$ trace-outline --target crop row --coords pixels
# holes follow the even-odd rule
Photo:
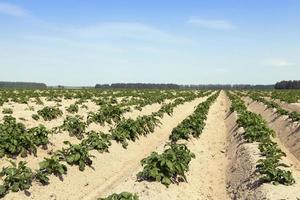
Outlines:
[[[97,133],[93,131],[86,133],[82,129],[82,141],[78,144],[72,144],[66,141],[65,144],[69,146],[55,152],[50,158],[46,158],[41,162],[39,164],[40,168],[34,172],[26,166],[26,162],[19,162],[18,164],[12,163],[12,166],[3,168],[1,175],[4,177],[3,184],[0,188],[0,195],[4,196],[7,192],[11,191],[15,192],[21,190],[27,190],[31,185],[33,180],[35,180],[43,184],[49,184],[49,175],[53,174],[60,177],[67,173],[67,168],[66,163],[70,165],[78,165],[80,170],[84,170],[86,166],[92,166],[92,157],[89,152],[89,151],[94,149],[100,152],[107,152],[112,140],[116,140],[117,142],[121,142],[124,148],[128,145],[127,141],[130,140],[135,141],[139,136],[148,134],[154,132],[154,127],[158,125],[160,121],[159,118],[163,117],[164,113],[171,115],[173,111],[173,108],[187,101],[190,101],[203,94],[199,94],[197,95],[189,95],[184,98],[178,98],[172,103],[163,105],[160,110],[147,116],[143,116],[139,117],[135,120],[129,119],[122,119],[117,123],[116,127],[110,130],[111,134]],[[62,128],[66,128],[70,132],[68,128],[72,127],[71,130],[79,130],[77,126],[65,126],[65,122]],[[18,130],[18,124],[14,120],[14,124],[8,125],[7,129],[9,130],[16,126]],[[33,141],[30,137],[25,141]],[[28,132],[23,130],[25,136]],[[31,152],[30,148],[25,150]],[[72,119],[66,119],[70,121]]]
[[[255,93],[251,93],[248,95],[252,100],[260,102],[266,105],[268,107],[266,108],[276,109],[276,113],[278,113],[280,115],[285,115],[294,122],[300,122],[300,115],[299,113],[295,111],[291,112],[285,109],[284,109],[277,103],[276,102],[267,100],[259,95],[260,94]]]
[[[72,99],[76,99],[78,104],[89,100],[93,100],[96,104],[115,103],[118,97],[124,97],[121,103],[131,105],[137,105],[142,106],[149,103],[149,101],[154,101],[159,102],[163,99],[173,99],[183,95],[193,94],[196,91],[189,91],[167,90],[96,90],[92,89],[76,90],[56,90],[52,89],[44,90],[24,90],[0,89],[0,107],[6,102],[14,102],[24,104],[28,104],[28,102],[34,102],[37,104],[43,104],[42,96],[47,101],[62,102],[63,99],[68,100]]]
[[[261,154],[264,158],[258,160],[256,167],[258,172],[261,176],[261,181],[276,184],[293,185],[295,181],[292,175],[291,171],[286,170],[281,167],[288,167],[281,162],[281,158],[286,155],[279,147],[276,143],[272,141],[272,137],[275,137],[275,133],[272,129],[268,128],[267,123],[261,116],[247,110],[245,104],[241,98],[235,95],[228,92],[228,95],[232,103],[230,108],[231,112],[236,111],[238,118],[237,123],[239,126],[244,128],[244,132],[243,137],[247,142],[258,142]]]
[[[140,181],[146,180],[149,181],[155,181],[160,182],[167,187],[173,183],[178,183],[182,181],[188,181],[185,174],[189,169],[189,164],[192,159],[195,158],[195,154],[190,151],[186,145],[181,143],[177,143],[178,139],[187,140],[192,136],[198,138],[202,132],[205,125],[205,122],[210,105],[215,101],[219,94],[219,92],[209,97],[205,102],[199,104],[192,115],[191,115],[181,122],[178,126],[173,129],[169,139],[171,140],[165,146],[165,150],[160,154],[156,152],[152,152],[151,155],[141,160],[141,165],[143,166],[143,170],[137,174],[137,180]],[[113,194],[105,198],[99,198],[99,200],[124,199],[138,200],[138,195],[124,192],[119,194]]]

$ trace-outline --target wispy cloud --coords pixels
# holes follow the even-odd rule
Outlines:
[[[282,58],[271,58],[273,59],[268,59],[264,61],[263,60],[263,64],[271,66],[281,67],[285,67],[294,66],[297,64],[295,63]]]
[[[212,29],[223,30],[227,30],[236,28],[236,26],[231,22],[227,20],[215,19],[206,19],[195,17],[191,17],[187,20],[187,24],[193,25],[193,26],[201,28]]]
[[[173,34],[167,32],[158,28],[145,24],[141,23],[123,22],[110,22],[106,23],[102,23],[86,27],[72,28],[67,31],[71,34],[75,34],[81,37],[96,39],[100,39],[104,38],[109,39],[138,40],[147,42],[161,42],[166,43],[164,42],[171,43],[187,43],[191,42],[191,39]]]
[[[31,17],[30,13],[26,10],[19,6],[13,4],[7,3],[0,3],[0,14],[9,15],[9,16],[18,17]]]

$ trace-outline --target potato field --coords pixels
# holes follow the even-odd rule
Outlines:
[[[274,200],[288,199],[300,200],[300,90],[209,90],[109,89],[0,89],[0,199],[67,200],[184,200],[269,199]]]

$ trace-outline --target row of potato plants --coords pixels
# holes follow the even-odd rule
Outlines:
[[[137,103],[145,104],[144,101],[148,101],[154,98],[157,102],[162,98],[176,98],[176,94],[177,95],[185,94],[195,92],[193,91],[167,90],[134,90],[130,89],[126,90],[109,90],[87,89],[76,90],[48,89],[43,90],[23,89],[0,89],[0,107],[4,103],[9,101],[24,104],[26,104],[31,101],[35,102],[37,104],[44,105],[43,100],[40,98],[44,97],[46,101],[60,102],[64,99],[78,99],[77,102],[83,102],[89,99],[96,102],[108,102],[112,103],[116,102],[116,97],[125,97],[123,103],[128,103],[132,98]]]
[[[278,100],[283,101],[289,103],[298,103],[300,99],[300,90],[285,90],[277,91],[279,90],[275,90],[271,92],[270,97],[273,99],[280,99]]]
[[[17,157],[19,154],[21,157],[25,157],[29,154],[36,154],[38,146],[47,149],[47,144],[49,143],[48,136],[52,132],[42,125],[27,129],[24,124],[16,121],[17,120],[13,117],[9,115],[3,117],[3,123],[0,123],[0,156],[1,158],[5,156],[12,158]]]
[[[300,99],[300,90],[295,89],[291,89],[291,90],[286,89],[284,90],[254,90],[256,94],[257,93],[261,96],[268,97],[272,99],[273,100],[279,100],[283,102],[290,103],[298,103]]]
[[[35,154],[37,146],[41,146],[46,147],[48,140],[48,135],[51,131],[47,130],[44,126],[40,126],[27,130],[24,124],[16,122],[16,119],[10,116],[6,116],[4,119],[4,122],[1,127],[2,128],[1,135],[2,140],[0,142],[2,143],[0,151],[0,156],[6,154],[11,157],[20,154],[24,157],[29,153]],[[82,139],[86,127],[86,123],[82,122],[78,116],[68,116],[64,121],[63,125],[59,127],[62,130],[68,131],[71,136],[75,136],[79,139]],[[59,111],[50,109],[42,109],[43,116],[47,118],[53,118],[56,114],[54,113],[60,113]],[[149,124],[152,121],[147,120],[147,116],[139,119],[137,121],[141,120],[148,121]],[[159,113],[160,113],[168,106],[164,105]],[[37,143],[36,140],[40,140],[42,142]],[[112,109],[113,111],[116,109]],[[12,132],[12,134],[9,133]]]
[[[276,143],[272,141],[272,137],[275,137],[275,133],[272,129],[268,128],[267,123],[261,116],[247,110],[245,103],[241,98],[236,95],[232,94],[228,92],[228,95],[231,101],[231,106],[230,110],[237,113],[238,118],[237,123],[239,127],[243,127],[245,131],[244,132],[243,137],[246,142],[259,142],[259,149],[263,158],[259,159],[256,166],[257,171],[261,176],[260,178],[262,182],[275,184],[291,185],[295,183],[295,181],[291,172],[282,168],[287,166],[281,162],[282,157],[286,156]]]
[[[171,134],[169,138],[172,142],[175,142],[181,139],[187,140],[192,136],[196,138],[198,138],[202,132],[205,126],[205,121],[207,118],[207,114],[211,105],[216,99],[219,93],[216,94],[210,97],[204,102],[198,105],[196,109],[192,115],[182,121],[177,127],[173,129]]]
[[[276,109],[276,113],[278,113],[280,115],[285,115],[294,122],[300,122],[300,114],[298,112],[294,111],[291,112],[287,110],[282,108],[279,104],[273,101],[266,100],[263,96],[262,98],[258,93],[256,93],[250,92],[252,93],[248,93],[248,95],[252,100],[263,103],[264,104],[268,107],[266,108]]]
[[[3,181],[3,185],[0,186],[0,196],[5,196],[10,191],[16,192],[21,190],[25,190],[29,189],[33,181],[35,180],[45,185],[49,183],[49,176],[53,174],[61,179],[67,172],[67,167],[65,163],[72,165],[79,165],[79,170],[83,171],[86,166],[92,166],[92,157],[89,151],[96,149],[100,152],[107,152],[111,144],[111,140],[115,140],[119,142],[120,138],[124,148],[127,146],[124,142],[128,139],[133,141],[138,138],[137,135],[144,135],[154,131],[154,126],[157,125],[157,115],[162,117],[162,113],[167,113],[171,114],[173,112],[173,108],[180,104],[184,103],[185,101],[189,101],[199,96],[199,95],[192,96],[188,96],[186,99],[176,100],[172,103],[168,104],[162,106],[161,110],[149,116],[144,116],[135,120],[135,129],[125,124],[125,127],[117,125],[115,129],[111,130],[112,134],[97,133],[93,131],[86,133],[87,137],[78,144],[72,144],[67,141],[63,142],[69,147],[54,152],[50,158],[46,158],[41,162],[39,164],[39,169],[34,172],[28,167],[26,166],[26,162],[21,161],[17,164],[12,162],[12,166],[3,168],[0,174],[5,177]],[[121,136],[116,138],[122,133],[126,132],[125,139]],[[122,129],[122,132],[115,130],[119,130]]]
[[[181,122],[178,126],[173,129],[171,134],[169,138],[170,142],[166,144],[166,148],[161,154],[154,152],[149,156],[141,161],[141,165],[143,166],[143,170],[137,174],[137,178],[139,181],[144,180],[161,182],[163,184],[168,187],[171,183],[178,183],[181,181],[187,181],[185,174],[189,169],[189,164],[192,158],[195,158],[195,155],[190,151],[186,145],[181,143],[177,143],[179,139],[184,140],[188,140],[192,136],[198,138],[202,132],[205,125],[205,120],[206,120],[209,108],[216,99],[220,93],[216,93],[208,98],[205,102],[199,104],[196,108],[194,113]]]
[[[82,139],[86,128],[89,124],[93,122],[102,125],[115,123],[117,128],[112,128],[111,132],[114,139],[122,143],[125,148],[127,145],[126,139],[134,139],[133,135],[129,136],[130,134],[123,130],[130,126],[133,130],[145,123],[146,125],[145,127],[149,127],[149,131],[144,127],[144,132],[151,132],[154,128],[159,122],[155,115],[162,117],[163,112],[170,113],[174,107],[183,102],[183,98],[178,98],[173,103],[167,104],[163,104],[160,110],[152,115],[139,117],[135,120],[130,119],[126,119],[122,116],[124,113],[129,111],[129,108],[123,108],[120,106],[105,105],[100,108],[99,112],[95,113],[89,113],[87,120],[87,122],[83,122],[79,116],[67,116],[62,126],[58,127],[59,130],[69,131],[70,136],[74,136],[78,139]],[[196,96],[189,96],[185,97],[185,101],[192,100]],[[149,103],[153,103],[151,100]]]
[[[151,155],[141,160],[141,165],[143,166],[143,170],[137,174],[137,180],[142,181],[144,180],[161,182],[163,184],[167,187],[173,183],[178,183],[182,181],[188,181],[185,174],[189,169],[189,164],[192,159],[195,158],[195,154],[191,152],[185,144],[180,144],[176,143],[179,139],[183,139],[187,140],[191,137],[188,135],[198,138],[202,132],[210,105],[213,103],[219,94],[217,93],[208,98],[206,101],[198,105],[194,113],[187,118],[176,127],[172,131],[170,138],[170,142],[165,145],[165,150],[160,154],[156,152],[152,152]],[[138,200],[138,195],[126,192],[122,193],[118,194],[115,193],[105,198],[100,198],[97,200],[126,199]]]
[[[120,121],[121,122],[117,124],[115,128],[110,131],[112,134],[112,138],[118,142],[120,142],[124,148],[126,148],[128,144],[128,140],[134,141],[140,137],[138,136],[145,135],[146,135],[153,132],[155,127],[156,126],[160,124],[160,119],[165,115],[163,114],[167,114],[171,116],[173,112],[173,109],[179,105],[185,103],[183,102],[191,101],[196,98],[202,96],[203,96],[203,94],[199,94],[201,95],[188,96],[184,98],[178,98],[171,103],[165,104],[162,105],[160,109],[156,112],[154,112],[150,115],[140,116],[135,120],[129,119],[124,119]],[[204,95],[208,95],[211,93],[207,93]]]

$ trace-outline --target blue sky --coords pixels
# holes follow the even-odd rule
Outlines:
[[[7,81],[27,81],[44,82],[50,85],[93,85],[97,83],[129,82],[176,83],[184,84],[237,83],[268,84],[285,79],[300,79],[300,1],[296,0],[181,0],[76,0],[51,0],[46,1],[34,0],[0,0],[0,80]]]

